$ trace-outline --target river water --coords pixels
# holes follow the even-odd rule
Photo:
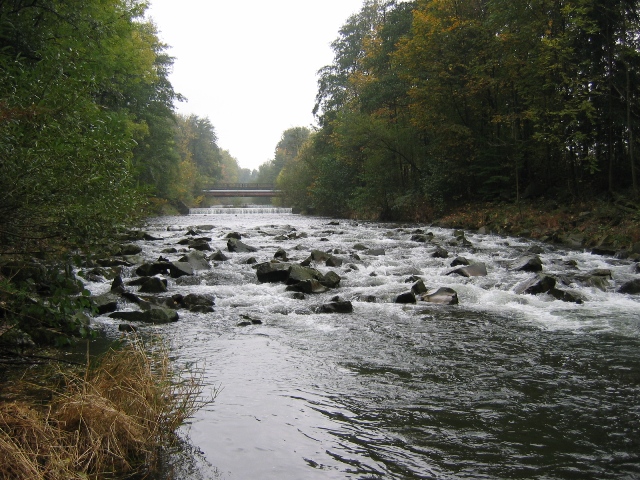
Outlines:
[[[221,249],[229,258],[200,273],[196,286],[169,279],[169,293],[204,293],[216,296],[215,313],[201,314],[181,310],[179,322],[160,326],[140,326],[143,332],[160,334],[170,341],[176,361],[204,368],[207,392],[222,388],[214,403],[198,412],[184,431],[197,454],[188,467],[177,466],[176,478],[269,479],[625,479],[640,478],[640,297],[614,293],[621,284],[637,275],[633,262],[540,244],[527,240],[466,232],[467,242],[456,241],[452,230],[424,226],[342,221],[281,214],[167,216],[151,221],[145,231],[163,240],[142,242],[145,258],[176,260],[181,254],[160,253],[186,236],[187,228],[200,225],[212,247]],[[285,250],[293,263],[305,260],[313,249],[335,252],[345,263],[337,269],[316,265],[323,273],[331,269],[343,277],[339,289],[298,300],[280,284],[260,284],[247,258],[254,256],[259,263],[271,260],[279,247]],[[562,288],[584,299],[582,304],[557,300],[549,295],[520,295],[514,287],[534,275],[511,267],[533,247],[540,249],[545,273],[567,280]],[[395,296],[409,290],[418,275],[428,288],[449,287],[458,293],[459,305],[395,304]],[[458,255],[486,264],[488,276],[467,278],[449,274],[451,261]],[[352,314],[315,313],[313,306],[328,302],[335,294],[353,302]],[[612,276],[603,290],[575,280],[597,269],[610,269]],[[239,231],[243,242],[259,249],[254,253],[227,253],[226,234]],[[417,229],[434,234],[432,242],[421,243],[411,240]],[[116,336],[117,322],[101,316],[96,322]],[[356,244],[385,250],[382,256],[353,249]],[[447,259],[431,257],[438,244],[451,254]],[[95,293],[108,288],[108,284],[92,284]]]

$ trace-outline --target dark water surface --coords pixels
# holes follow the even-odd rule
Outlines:
[[[177,478],[267,479],[640,479],[640,298],[615,293],[616,288],[634,276],[632,262],[534,244],[527,240],[466,233],[471,246],[456,242],[452,231],[421,226],[343,222],[330,226],[329,220],[291,215],[220,215],[159,218],[146,230],[164,240],[143,243],[145,257],[152,259],[185,236],[187,226],[209,224],[212,247],[222,249],[231,260],[215,263],[196,286],[170,280],[170,293],[208,293],[216,296],[215,313],[198,314],[182,311],[179,323],[142,329],[168,337],[177,361],[203,366],[208,388],[223,388],[215,403],[199,412],[185,431],[203,459],[194,470],[177,474]],[[312,249],[337,250],[346,263],[337,269],[316,265],[321,271],[333,270],[342,277],[340,289],[298,301],[280,284],[259,284],[247,257],[267,262],[281,246],[295,263],[306,259]],[[585,299],[583,304],[562,302],[550,296],[516,295],[515,286],[533,275],[510,268],[533,244],[543,248],[544,271],[566,281],[563,288]],[[393,304],[395,296],[410,289],[410,276],[421,276],[428,288],[448,287],[458,291],[459,306]],[[468,278],[449,274],[451,260],[458,254],[487,265],[488,276]],[[336,294],[354,302],[353,314],[313,314],[313,306],[327,301]],[[613,277],[604,291],[574,280],[596,269],[610,269]],[[260,250],[251,254],[228,254],[225,235],[231,231],[241,232],[244,242]],[[410,240],[417,227],[435,234],[432,244]],[[385,256],[368,255],[353,248],[356,243],[385,250]],[[451,252],[448,259],[430,257],[437,243]],[[237,326],[246,317],[262,321],[262,325]],[[118,325],[103,317],[99,321],[108,332]],[[365,294],[376,296],[376,303],[359,301]],[[92,284],[94,292],[108,290],[108,285]]]

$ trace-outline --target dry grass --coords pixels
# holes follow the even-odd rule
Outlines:
[[[88,367],[84,372],[74,373],[59,370],[60,386],[53,388],[53,400],[49,406],[43,407],[32,401],[17,401],[0,404],[0,479],[62,479],[113,478],[147,471],[156,464],[160,451],[174,440],[176,429],[198,409],[214,399],[201,400],[202,376],[193,372],[176,372],[170,363],[166,346],[160,344],[149,354],[149,348],[136,338],[122,349],[108,352],[97,365]]]

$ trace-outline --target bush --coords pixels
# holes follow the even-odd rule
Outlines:
[[[184,421],[204,405],[214,400],[216,391],[210,399],[204,401],[201,396],[203,388],[202,377],[198,372],[177,370],[169,363],[168,350],[164,344],[154,346],[152,350],[136,337],[120,349],[111,350],[94,365],[88,365],[84,371],[74,372],[59,370],[46,378],[59,378],[57,384],[43,386],[40,393],[51,395],[52,399],[47,407],[30,398],[0,404],[0,479],[49,479],[101,478],[147,472],[154,469],[164,448],[171,445],[177,439],[175,431]],[[23,382],[22,391],[35,386]]]

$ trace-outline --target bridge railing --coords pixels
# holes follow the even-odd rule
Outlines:
[[[203,188],[205,190],[274,190],[276,186],[272,183],[215,183],[217,184],[208,185]]]

